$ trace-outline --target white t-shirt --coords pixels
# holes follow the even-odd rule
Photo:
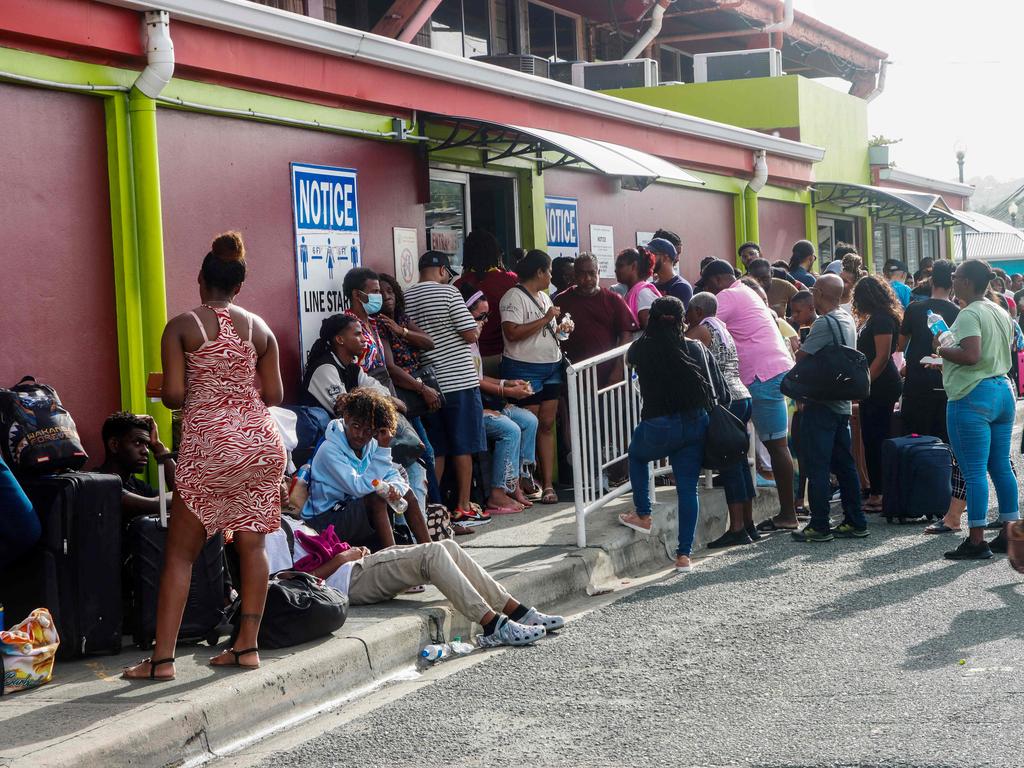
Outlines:
[[[534,363],[555,363],[561,361],[561,350],[549,327],[549,323],[529,337],[515,342],[504,336],[504,357],[521,362]],[[542,318],[553,305],[547,293],[535,295],[536,303],[531,299],[531,295],[517,286],[508,290],[501,299],[499,306],[502,323],[509,322],[521,325],[530,323]]]
[[[288,537],[283,527],[265,536],[265,548],[270,568],[270,573],[292,569],[295,562],[301,560],[307,553],[296,536],[294,546],[294,558],[288,547]],[[329,585],[347,596],[352,570],[356,562],[352,561],[344,564],[324,581]],[[296,522],[282,518],[282,526],[290,525],[293,530],[302,530],[310,535],[315,535],[315,531]]]

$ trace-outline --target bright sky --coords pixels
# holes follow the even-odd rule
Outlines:
[[[1004,181],[1024,176],[1024,153],[1020,145],[1024,107],[1024,74],[1020,67],[1021,40],[1024,35],[1024,3],[1014,0],[973,0],[967,3],[954,0],[795,0],[796,8],[889,54],[890,61],[885,92],[869,105],[870,132],[904,140],[892,149],[892,157],[900,169],[942,179],[956,179],[955,143],[962,141],[966,148],[965,177],[990,175]]]

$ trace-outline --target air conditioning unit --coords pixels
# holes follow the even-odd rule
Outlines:
[[[540,57],[529,55],[506,54],[496,55],[471,57],[476,61],[480,61],[519,72],[546,78],[549,76],[549,60]]]
[[[782,54],[778,48],[759,49],[701,54],[694,55],[694,82],[699,83],[765,77],[775,77],[783,75]]]
[[[549,68],[549,75],[550,79],[570,85],[573,84],[573,77],[572,73],[574,65],[583,62],[573,61],[560,61],[550,63]]]
[[[605,90],[635,87],[652,87],[658,85],[658,61],[651,59],[632,59],[626,60],[586,63],[575,63],[572,67],[572,85],[590,90]]]

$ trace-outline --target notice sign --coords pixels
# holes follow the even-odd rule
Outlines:
[[[545,200],[545,207],[547,238],[547,250],[552,259],[558,257],[575,257],[579,254],[578,201],[572,198],[555,197],[547,196]]]
[[[395,276],[404,290],[417,283],[419,278],[417,247],[417,229],[409,228],[393,227],[393,237],[395,264]]]
[[[613,226],[590,224],[591,250],[598,263],[599,277],[603,279],[615,279],[615,256]]]
[[[301,359],[303,366],[309,350],[318,337],[321,323],[324,318],[344,310],[342,282],[347,270],[360,264],[360,243],[357,198],[357,171],[348,169],[291,163],[291,171],[296,252]]]

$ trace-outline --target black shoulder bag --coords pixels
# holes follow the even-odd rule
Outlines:
[[[823,315],[834,339],[832,344],[802,359],[786,374],[781,383],[781,393],[796,400],[808,400],[825,402],[850,400],[861,401],[870,395],[870,381],[869,366],[866,356],[854,348],[844,345],[838,332],[839,322],[836,318]]]
[[[709,412],[709,419],[704,448],[703,467],[710,469],[723,469],[746,459],[749,446],[749,437],[745,426],[741,420],[719,402],[710,368],[708,351],[700,349],[708,379],[712,402]]]

